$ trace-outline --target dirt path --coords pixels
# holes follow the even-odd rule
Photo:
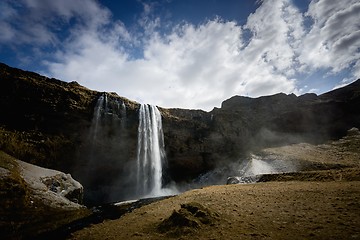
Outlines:
[[[181,195],[145,206],[117,220],[107,221],[82,230],[73,234],[72,239],[217,239],[352,239],[360,239],[360,182],[355,181],[351,182],[275,182],[240,185],[214,186],[187,192]],[[219,217],[210,224],[201,224],[197,227],[180,227],[181,223],[166,232],[161,232],[158,228],[159,224],[170,216],[174,210],[179,210],[180,204],[198,202],[213,213],[217,213]]]

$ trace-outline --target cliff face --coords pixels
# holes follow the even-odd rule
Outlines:
[[[103,93],[98,92],[87,89],[74,82],[68,83],[54,79],[50,79],[35,73],[14,69],[1,63],[0,68],[0,106],[1,110],[0,119],[0,149],[13,156],[24,161],[44,167],[51,168],[70,173],[85,186],[85,199],[96,202],[101,201],[107,201],[109,197],[100,191],[105,186],[109,187],[114,185],[113,181],[119,181],[118,176],[124,172],[127,165],[136,156],[137,128],[137,104],[119,96],[113,93],[106,93],[109,102],[117,100],[125,104],[127,111],[127,126],[124,133],[119,137],[116,133],[116,126],[110,125],[103,129],[105,141],[98,145],[94,146],[90,138],[90,130],[93,119],[95,107],[98,99]],[[121,146],[114,147],[109,144],[112,140],[117,141],[123,140]],[[98,158],[98,163],[94,162],[94,157]],[[119,184],[120,188],[125,186]],[[117,190],[109,189],[114,192]]]
[[[37,74],[16,69],[0,64],[0,106],[2,110],[0,116],[0,149],[21,160],[70,173],[84,185],[85,198],[92,202],[120,200],[132,197],[136,153],[139,104],[112,93],[105,93],[109,105],[104,113],[101,130],[95,141],[91,131],[94,124],[94,110],[102,93],[86,89],[75,82],[67,83],[54,79],[50,79]],[[209,112],[198,110],[174,109],[160,109],[162,116],[167,159],[164,182],[188,182],[220,165],[241,159],[247,152],[270,146],[299,142],[319,142],[344,135],[352,127],[360,127],[360,80],[348,86],[319,96],[310,93],[300,96],[281,94],[257,98],[251,98],[236,96],[224,101],[221,108],[216,108]],[[126,114],[116,110],[120,104],[126,107]]]
[[[229,162],[241,159],[249,152],[258,150],[262,148],[287,144],[302,142],[319,143],[331,139],[337,139],[345,135],[347,130],[353,127],[360,127],[360,80],[344,88],[338,89],[319,96],[315,94],[306,94],[298,97],[293,94],[287,95],[282,93],[264,97],[254,98],[235,96],[223,102],[221,108],[216,108],[209,112],[174,109],[167,110],[168,116],[164,118],[170,170],[172,177],[178,181],[193,178],[220,165],[225,165]]]

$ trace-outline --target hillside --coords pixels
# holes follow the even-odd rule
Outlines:
[[[360,206],[359,202],[360,190],[360,134],[359,130],[353,130],[349,135],[339,140],[320,145],[304,144],[298,144],[266,149],[262,152],[264,158],[276,156],[290,162],[295,160],[309,166],[308,170],[296,173],[264,175],[260,181],[267,181],[257,183],[213,186],[189,191],[174,197],[151,204],[135,210],[116,220],[110,220],[73,233],[68,239],[103,239],[105,235],[107,239],[240,239],[360,239],[360,231],[358,227],[360,223]],[[335,167],[334,163],[339,164]]]

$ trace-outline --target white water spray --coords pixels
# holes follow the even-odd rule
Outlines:
[[[277,172],[275,168],[269,163],[263,160],[258,156],[252,154],[251,157],[251,158],[244,170],[244,176],[253,176],[258,175],[275,173]]]
[[[162,166],[165,159],[164,143],[162,126],[161,115],[156,106],[141,104],[139,111],[138,143],[137,150],[137,191],[138,195],[143,196],[147,195],[156,196],[164,195],[162,188]]]

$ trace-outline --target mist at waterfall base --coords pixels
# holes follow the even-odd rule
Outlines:
[[[288,159],[280,159],[276,157],[272,156],[264,156],[252,154],[249,154],[249,156],[245,158],[222,165],[217,167],[213,170],[201,175],[195,179],[192,183],[192,188],[198,188],[210,185],[221,185],[226,184],[229,177],[236,177],[239,179],[247,179],[246,183],[256,182],[261,175],[268,174],[286,173],[299,171],[300,167],[297,161],[292,161]],[[241,181],[239,182],[245,183],[245,181]]]
[[[80,152],[79,162],[74,171],[74,176],[84,185],[84,200],[86,205],[93,205],[135,199],[168,195],[173,195],[177,193],[176,187],[168,187],[171,185],[169,179],[165,182],[163,176],[163,167],[166,166],[166,155],[164,149],[164,143],[160,111],[154,106],[141,104],[136,115],[127,113],[126,108],[126,102],[119,98],[108,93],[103,93],[98,98],[94,107],[93,117],[81,151]],[[167,187],[164,186],[166,182]]]

